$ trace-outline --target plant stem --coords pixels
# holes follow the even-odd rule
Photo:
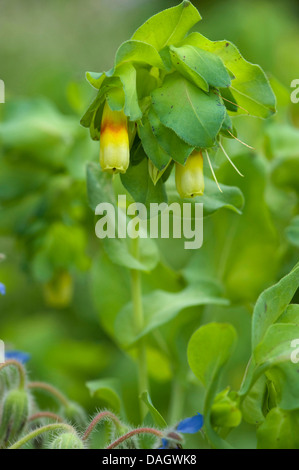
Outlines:
[[[108,446],[107,445],[106,449],[111,449],[115,448],[120,444],[126,440],[134,436],[134,435],[143,434],[150,434],[154,435],[158,437],[162,437],[164,433],[153,428],[139,428],[131,431],[120,437]]]
[[[89,425],[84,434],[82,440],[86,440],[99,422],[103,420],[111,420],[119,430],[121,427],[121,423],[116,415],[109,411],[105,411],[98,413]]]
[[[173,381],[171,399],[169,417],[169,421],[172,425],[174,424],[182,418],[183,411],[184,407],[184,388],[181,383],[180,381],[176,380]]]
[[[20,448],[32,439],[36,438],[38,436],[43,433],[51,431],[60,430],[64,430],[66,431],[75,433],[75,431],[73,427],[67,424],[63,423],[57,423],[53,424],[50,424],[36,429],[19,440],[7,449],[18,449]]]
[[[26,380],[26,374],[24,369],[21,363],[15,360],[11,359],[12,360],[8,360],[4,363],[0,365],[0,371],[6,367],[10,366],[14,366],[18,369],[19,375],[19,388],[22,389],[24,388]]]
[[[132,299],[133,307],[133,317],[135,330],[135,334],[138,335],[142,330],[144,326],[144,317],[142,299],[142,287],[141,274],[139,270],[131,270]],[[147,362],[146,353],[146,347],[144,339],[142,338],[138,341],[137,349],[138,347],[137,356],[138,378],[138,386],[139,396],[146,390],[148,390]],[[139,239],[137,238],[132,240],[133,244],[133,253],[136,259],[139,259]],[[140,408],[141,420],[142,422],[146,414],[146,405],[140,401]]]
[[[44,390],[48,392],[56,398],[63,406],[67,406],[69,403],[68,399],[57,389],[53,386],[49,384],[42,382],[29,382],[27,385],[28,388],[33,389],[39,389]]]

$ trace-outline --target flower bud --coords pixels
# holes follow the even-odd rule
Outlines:
[[[75,432],[63,432],[54,439],[51,443],[49,447],[51,449],[84,449],[84,445],[82,441]]]
[[[80,428],[82,428],[86,427],[87,421],[87,417],[84,409],[78,404],[74,402],[70,402],[64,409],[64,415],[67,419],[69,421]]]
[[[175,175],[176,187],[179,194],[182,198],[188,198],[203,195],[204,189],[203,161],[203,157],[201,151],[194,150],[187,160],[184,166],[176,162],[176,170]]]
[[[129,139],[127,125],[127,118],[123,111],[112,111],[109,106],[108,102],[105,102],[101,124],[100,141],[100,163],[103,170],[113,174],[114,173],[125,173],[129,165],[130,160],[129,143]]]
[[[242,418],[242,414],[235,399],[229,395],[229,391],[230,390],[226,389],[217,395],[211,409],[211,422],[214,427],[226,427],[231,428],[239,426],[241,422]]]
[[[21,433],[25,426],[28,418],[29,412],[29,399],[27,391],[14,389],[8,392],[5,397],[3,402],[1,415],[0,426],[0,447],[6,447],[9,442],[18,438],[19,434]]]

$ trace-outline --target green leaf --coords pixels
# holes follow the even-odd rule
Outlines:
[[[299,338],[299,326],[294,324],[280,323],[276,323],[268,329],[262,342],[254,349],[254,356],[256,363],[259,367],[267,368],[266,375],[274,384],[277,396],[276,401],[282,409],[298,409],[298,396],[299,392],[298,373],[298,364],[291,362],[291,355],[294,350],[292,343],[293,340]]]
[[[266,385],[266,378],[263,374],[256,382],[245,397],[242,403],[242,414],[245,421],[250,424],[255,425],[259,425],[264,421],[265,417],[263,413],[263,407],[267,388]]]
[[[114,87],[108,90],[106,94],[106,99],[108,103],[111,110],[114,111],[120,111],[123,109],[125,101],[125,96],[124,91],[122,88]]]
[[[166,422],[162,416],[154,406],[149,395],[148,391],[144,391],[141,395],[140,397],[141,399],[146,405],[154,421],[157,426],[163,429],[167,427],[167,423]]]
[[[198,33],[191,33],[187,38],[182,41],[181,45],[191,45],[203,49],[219,56],[229,71],[236,77],[232,82],[230,90],[237,101],[239,106],[244,107],[238,109],[238,114],[243,114],[247,112],[252,115],[257,117],[266,118],[275,113],[276,101],[275,97],[268,80],[265,74],[259,66],[248,62],[242,56],[237,48],[231,43],[227,41],[211,41]]]
[[[100,89],[102,84],[106,77],[105,73],[87,72],[86,73],[86,78],[88,81],[94,88],[99,89]]]
[[[291,224],[287,227],[286,231],[286,235],[291,244],[299,248],[299,216],[297,216],[292,219]]]
[[[145,63],[149,65],[163,69],[165,68],[162,60],[159,54],[155,48],[151,45],[141,40],[137,40],[133,39],[123,42],[116,53],[114,68],[107,73],[108,77],[114,75],[116,67],[126,62],[132,62]]]
[[[134,269],[148,271],[154,269],[159,259],[159,255],[157,247],[153,240],[149,238],[140,239],[140,252],[138,258],[133,255],[132,240],[128,238],[118,238],[116,233],[116,238],[110,238],[106,237],[102,241],[105,250],[112,262],[130,269]],[[98,204],[109,202],[114,208],[114,212],[113,216],[118,220],[118,209],[114,192],[111,176],[101,171],[100,166],[92,162],[87,165],[87,188],[90,207],[94,210]],[[111,221],[114,225],[115,220]]]
[[[154,135],[152,126],[147,116],[145,116],[142,121],[138,126],[138,131],[142,144],[144,150],[149,159],[150,159],[158,170],[163,170],[168,164],[171,158],[169,154],[160,146],[158,141]]]
[[[169,203],[176,202],[181,205],[185,202],[188,202],[192,204],[199,203],[203,203],[204,216],[208,216],[221,209],[227,209],[241,215],[244,204],[244,197],[241,190],[237,187],[232,186],[228,186],[221,184],[220,186],[223,192],[221,193],[212,179],[205,177],[205,191],[203,196],[199,196],[191,199],[184,199],[180,198],[176,190],[174,179],[170,178],[167,183],[167,191]]]
[[[123,85],[124,95],[125,95],[124,112],[130,119],[131,121],[135,121],[141,118],[142,114],[141,110],[139,106],[136,85],[136,69],[129,61],[117,67],[115,71],[115,75],[119,77]]]
[[[131,195],[135,201],[144,204],[148,208],[150,203],[158,203],[167,202],[167,197],[165,189],[163,183],[161,179],[154,185],[150,177],[148,170],[148,159],[143,159],[138,165],[130,166],[125,174],[121,174],[121,179],[122,183],[127,190]],[[147,211],[148,218],[150,216],[149,211]]]
[[[190,45],[187,45],[177,48],[173,46],[170,47],[170,52],[173,65],[177,71],[190,80],[197,86],[208,92],[209,90],[209,86],[218,87],[229,87],[231,83],[230,77],[221,59],[217,55]]]
[[[225,107],[230,111],[233,112],[237,112],[238,110],[237,103],[234,97],[229,88],[220,88],[219,90],[223,99]]]
[[[119,385],[117,380],[113,378],[107,378],[105,379],[100,379],[87,382],[86,385],[90,392],[91,396],[99,399],[104,402],[110,407],[117,412],[120,412],[121,402],[119,394]]]
[[[166,77],[163,85],[152,93],[152,99],[153,107],[161,122],[167,127],[171,129],[181,138],[191,146],[202,148],[213,147],[216,137],[220,129],[225,116],[225,107],[220,100],[213,92],[205,93],[190,82],[178,74],[174,73]]]
[[[155,15],[145,22],[133,35],[132,39],[143,41],[153,46],[159,51],[169,44],[175,44],[182,39],[192,26],[202,19],[198,11],[190,2],[185,0],[180,4],[174,7],[165,10]]]
[[[268,414],[264,422],[257,430],[258,449],[298,449],[299,445],[299,411],[287,411],[277,408],[273,408]]]
[[[297,264],[292,271],[283,278],[276,284],[263,292],[258,299],[254,308],[252,324],[252,345],[253,351],[263,339],[269,327],[278,320],[280,316],[289,304],[299,285],[299,264]]]
[[[148,117],[152,132],[156,138],[159,144],[164,150],[175,161],[181,164],[185,164],[186,160],[193,150],[194,148],[179,138],[177,134],[173,131],[162,124],[159,119],[153,108],[151,107],[148,114]]]
[[[127,304],[119,313],[116,319],[115,326],[115,334],[118,340],[124,347],[128,347],[141,338],[160,326],[169,322],[178,315],[181,310],[187,307],[208,304],[213,304],[226,305],[228,301],[221,297],[221,292],[218,285],[212,282],[203,282],[190,286],[182,291],[175,293],[160,291],[156,291],[149,294],[144,297],[144,326],[141,332],[137,336],[133,327],[132,314],[132,303]]]
[[[192,336],[188,345],[188,361],[191,369],[195,375],[206,388],[209,388],[215,379],[222,367],[226,364],[234,349],[237,337],[236,332],[233,326],[229,324],[214,323],[210,323],[199,328]]]

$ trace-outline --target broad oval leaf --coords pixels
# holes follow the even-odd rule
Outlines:
[[[177,73],[175,73],[167,76],[162,86],[152,93],[152,101],[153,107],[161,122],[167,127],[173,130],[177,135],[191,146],[202,148],[207,148],[212,147],[215,143],[216,137],[221,128],[225,116],[226,108],[214,92],[206,93]]]
[[[199,328],[192,336],[188,345],[188,361],[191,369],[195,375],[208,390],[216,378],[220,370],[227,362],[234,350],[237,335],[233,326],[229,324],[219,323],[210,323]]]

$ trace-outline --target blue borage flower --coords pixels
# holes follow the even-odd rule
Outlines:
[[[162,442],[162,446],[158,448],[161,449],[167,449],[168,447],[168,440],[166,438],[162,438],[161,440]]]
[[[199,431],[203,427],[204,421],[203,415],[198,412],[195,416],[186,418],[186,419],[180,421],[177,425],[174,431],[170,430],[165,437],[161,438],[162,446],[158,449],[168,449],[181,448],[180,442],[175,442],[181,440],[179,439],[180,435],[176,433],[189,434],[193,434]]]
[[[5,360],[15,360],[23,364],[25,364],[30,358],[30,354],[24,352],[18,351],[9,351],[5,352]]]
[[[6,291],[6,288],[4,284],[0,282],[0,293],[1,295],[5,295]]]
[[[198,412],[195,416],[187,418],[179,422],[176,428],[177,431],[181,433],[192,434],[193,434],[199,431],[203,426],[204,420],[202,415]]]

